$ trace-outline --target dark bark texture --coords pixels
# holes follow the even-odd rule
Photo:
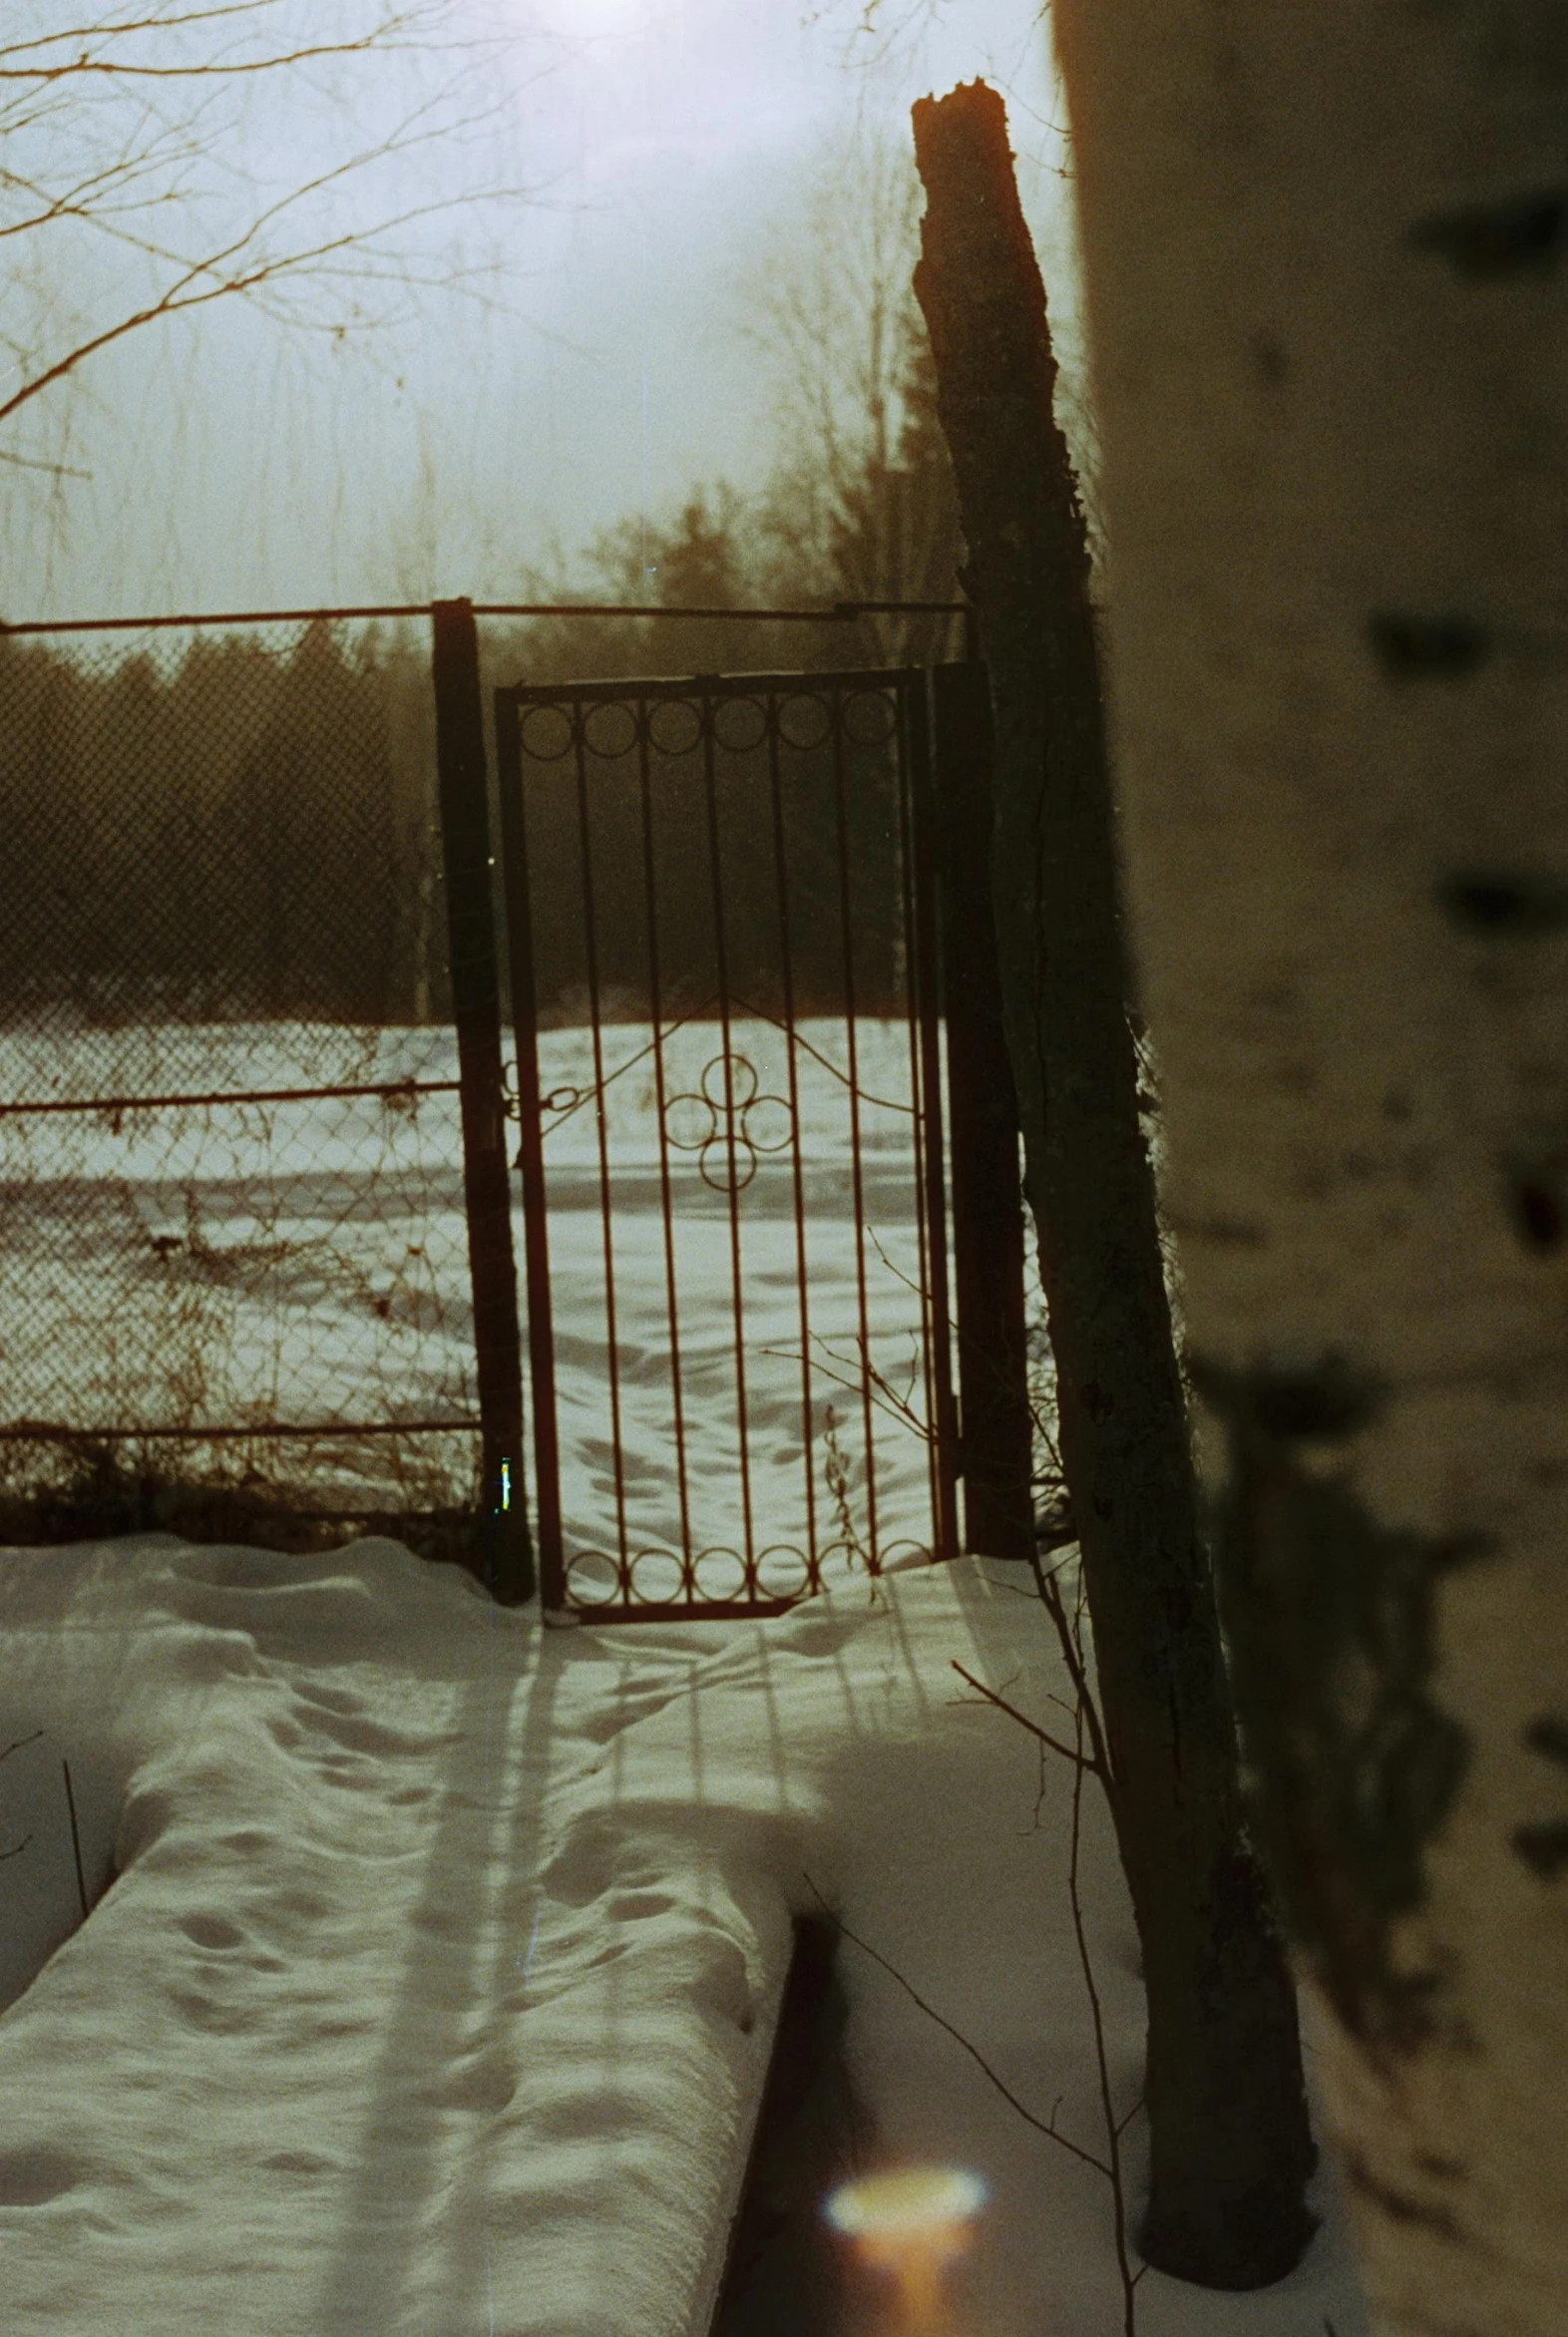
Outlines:
[[[978,81],[914,108],[915,144],[928,201],[915,287],[929,328],[969,552],[966,586],[977,607],[991,680],[995,733],[994,905],[1005,1014],[1056,1373],[1061,1457],[1081,1551],[1110,1761],[1117,1832],[1143,1950],[1148,2012],[1146,2097],[1151,2133],[1151,2186],[1139,2244],[1158,2269],[1217,2288],[1250,2289],[1285,2275],[1314,2228],[1303,2193],[1316,2158],[1304,2095],[1294,1989],[1261,1869],[1245,1834],[1236,1736],[1158,1240],[1153,1173],[1140,1126],[1118,906],[1117,853],[1085,530],[1068,450],[1054,417],[1055,368],[1040,274],[1019,206],[1000,98]]]

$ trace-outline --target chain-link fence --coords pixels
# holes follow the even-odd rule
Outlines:
[[[462,1557],[505,1599],[529,1597],[513,1151],[544,1099],[506,1091],[504,973],[494,915],[497,798],[487,776],[486,685],[568,660],[567,620],[591,627],[585,663],[625,663],[645,618],[694,649],[692,625],[732,617],[759,643],[780,625],[826,639],[856,610],[535,609],[448,602],[430,608],[85,626],[0,626],[0,1541],[56,1540],[150,1528],[305,1549],[375,1525],[432,1554]],[[853,1005],[809,912],[846,913],[827,863],[885,852],[891,801],[871,776],[839,799],[801,780],[797,1011],[896,1014],[908,975],[893,897],[851,895],[858,975]],[[556,1018],[581,1023],[585,967],[551,922],[562,839],[541,803],[541,978]],[[677,869],[667,971],[676,989],[702,956],[709,908]],[[755,927],[761,829],[724,864],[725,931]],[[628,923],[607,889],[615,922],[592,1022],[611,1010]]]
[[[0,1539],[47,1538],[152,1525],[246,1534],[307,1546],[352,1521],[381,1519],[427,1547],[461,1535],[474,1498],[478,1450],[456,1043],[451,1023],[427,634],[314,622],[210,632],[167,630],[0,640]]]

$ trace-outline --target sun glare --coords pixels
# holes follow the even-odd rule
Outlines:
[[[540,0],[539,15],[545,29],[558,35],[588,38],[603,38],[632,33],[642,28],[647,16],[647,0]]]

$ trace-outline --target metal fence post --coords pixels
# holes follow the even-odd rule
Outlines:
[[[934,672],[935,747],[940,809],[953,1223],[967,1548],[998,1558],[1026,1560],[1033,1550],[1032,1427],[1027,1385],[1023,1217],[1015,1093],[1004,1037],[991,904],[991,718],[986,668],[977,661],[939,665]]]
[[[511,978],[511,1001],[520,1121],[519,1167],[524,1203],[525,1267],[534,1447],[534,1517],[543,1605],[558,1612],[568,1605],[563,1532],[554,1335],[539,1052],[539,1013],[535,968],[527,822],[525,817],[519,704],[515,691],[497,690],[495,704],[503,888]]]
[[[516,1605],[535,1595],[535,1569],[523,1498],[521,1358],[507,1148],[498,965],[493,908],[487,771],[477,629],[472,603],[462,598],[431,604],[439,798],[445,870],[453,1010],[458,1039],[465,1196],[483,1453],[483,1486],[479,1552],[482,1578],[501,1604]]]
[[[924,671],[915,670],[904,688],[904,730],[909,760],[912,816],[914,937],[912,973],[920,1026],[920,1121],[926,1233],[927,1330],[935,1441],[935,1559],[946,1562],[961,1549],[958,1516],[958,1480],[961,1473],[960,1426],[952,1373],[946,1192],[944,1188],[940,950],[937,905],[940,873],[941,813],[934,799],[932,715]]]

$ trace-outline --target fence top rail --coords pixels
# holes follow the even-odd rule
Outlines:
[[[888,691],[915,686],[925,677],[925,667],[883,667],[852,670],[707,673],[532,685],[524,683],[498,686],[497,700],[523,706],[573,703],[672,699],[754,697],[778,694],[793,697],[840,696],[863,691]]]
[[[860,600],[805,607],[611,603],[589,600],[571,602],[508,603],[472,602],[475,616],[533,618],[556,616],[615,618],[843,623],[871,614],[943,614],[967,617],[972,604],[962,600]],[[236,610],[61,620],[0,621],[0,637],[257,624],[430,617],[432,602]]]
[[[369,1084],[283,1088],[249,1091],[221,1090],[182,1093],[53,1098],[31,1101],[0,1101],[0,1118],[68,1114],[130,1114],[144,1110],[251,1105],[373,1097],[405,1099],[423,1093],[460,1093],[460,1080],[421,1080],[411,1076],[403,1079]]]

